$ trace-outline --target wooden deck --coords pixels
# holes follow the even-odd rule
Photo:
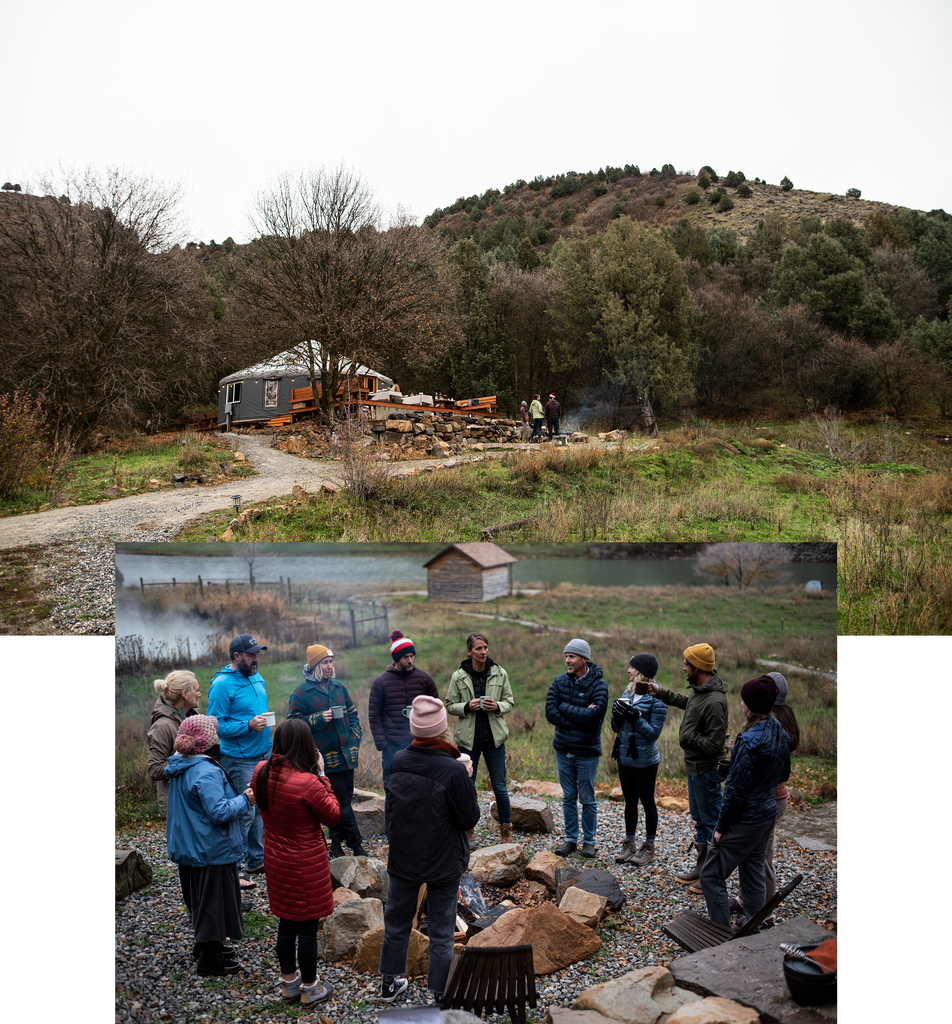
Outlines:
[[[454,402],[438,402],[431,406],[419,406],[396,402],[374,401],[369,398],[370,389],[352,384],[346,404],[357,406],[380,407],[404,411],[450,412],[460,415],[471,415],[483,417],[494,417],[498,415],[495,395],[469,400],[458,400]],[[290,425],[301,419],[312,417],[318,409],[311,386],[292,389],[291,412],[267,420],[267,425],[277,427]],[[344,398],[345,389],[343,382],[338,388],[334,407],[339,409]]]

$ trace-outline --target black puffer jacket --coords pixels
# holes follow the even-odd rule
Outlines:
[[[368,721],[377,750],[384,750],[389,742],[406,744],[410,742],[411,736],[408,719],[403,714],[403,709],[411,704],[415,697],[424,694],[440,699],[436,684],[430,675],[418,667],[405,671],[391,665],[387,670],[376,677],[372,684],[368,705]]]
[[[411,882],[434,882],[458,879],[467,869],[470,853],[466,832],[477,824],[480,814],[475,788],[464,766],[449,752],[451,745],[444,742],[439,746],[419,746],[412,744],[394,755],[387,792],[390,814],[388,873]]]
[[[570,753],[580,757],[601,757],[601,728],[608,706],[608,689],[599,666],[589,660],[587,673],[579,679],[567,672],[560,674],[554,678],[548,692],[546,702],[546,719],[556,727],[552,746],[558,753]]]
[[[738,736],[733,748],[729,772],[724,788],[721,810],[715,831],[724,834],[734,824],[755,824],[776,816],[777,810],[775,788],[779,782],[785,782],[790,776],[789,738],[777,719],[772,717],[755,725]]]

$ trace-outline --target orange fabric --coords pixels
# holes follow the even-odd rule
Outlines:
[[[830,938],[824,942],[815,949],[806,953],[811,960],[815,961],[824,973],[834,973],[837,969],[837,938]]]

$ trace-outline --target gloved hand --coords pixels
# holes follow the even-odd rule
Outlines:
[[[628,702],[620,699],[616,699],[613,705],[613,713],[634,720],[640,717],[640,712]]]

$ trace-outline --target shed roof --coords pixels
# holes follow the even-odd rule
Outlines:
[[[516,557],[509,554],[496,544],[489,542],[453,543],[423,565],[426,569],[454,549],[458,551],[482,568],[490,568],[508,564],[518,561]]]

